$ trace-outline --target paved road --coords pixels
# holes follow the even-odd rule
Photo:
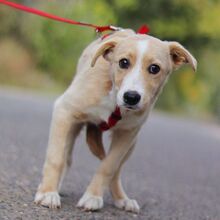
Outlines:
[[[125,166],[123,174],[123,182],[130,196],[138,200],[142,210],[139,215],[119,211],[113,208],[111,197],[107,193],[105,206],[102,211],[93,213],[85,213],[75,208],[76,203],[85,189],[97,166],[98,162],[90,153],[83,139],[85,133],[82,132],[76,146],[74,154],[74,163],[65,180],[61,191],[62,199],[62,210],[50,210],[46,208],[38,207],[33,204],[33,198],[40,179],[47,141],[53,100],[31,95],[4,91],[0,90],[0,220],[11,219],[21,220],[92,219],[134,219],[157,220],[220,220],[220,127],[172,117],[159,113],[153,113],[141,132],[135,152]]]

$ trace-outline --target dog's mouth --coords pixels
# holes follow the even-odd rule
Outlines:
[[[140,110],[140,107],[137,105],[133,105],[123,104],[123,108],[125,108],[127,110],[132,111],[136,111]]]

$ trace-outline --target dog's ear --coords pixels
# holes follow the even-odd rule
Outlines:
[[[180,44],[177,42],[168,42],[169,46],[170,54],[173,65],[173,69],[177,69],[184,64],[188,64],[187,63],[191,66],[194,71],[196,71],[197,66],[197,62],[195,58],[193,57],[191,53]]]
[[[114,41],[111,41],[104,43],[97,51],[94,56],[91,63],[91,67],[95,67],[94,66],[98,58],[102,55],[106,60],[110,60],[112,52],[113,52],[113,48],[116,46],[116,42]]]

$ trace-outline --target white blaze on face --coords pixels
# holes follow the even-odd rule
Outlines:
[[[143,97],[145,93],[144,83],[144,79],[141,72],[142,70],[142,63],[144,55],[146,52],[148,48],[148,41],[146,40],[142,40],[137,42],[137,49],[136,62],[131,71],[123,80],[120,90],[118,92],[117,99],[117,103],[120,107],[121,106],[124,104],[123,97],[125,92],[130,91],[136,91],[141,97],[141,99],[139,103],[138,102],[138,106],[142,106],[141,105],[143,101]]]

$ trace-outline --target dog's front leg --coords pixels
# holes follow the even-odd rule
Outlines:
[[[53,113],[48,146],[46,158],[43,171],[43,176],[42,181],[38,188],[35,198],[35,203],[51,208],[58,208],[61,206],[60,197],[58,193],[59,188],[61,184],[65,171],[70,162],[71,153],[73,145],[75,138],[80,131],[81,125],[74,121],[73,112],[67,111],[64,107],[61,100],[58,100],[55,104]]]
[[[123,159],[132,147],[135,141],[137,133],[139,129],[137,128],[130,130],[122,130],[116,129],[118,130],[113,131],[112,141],[108,155],[105,158],[101,163],[96,173],[86,191],[76,206],[87,210],[97,210],[102,208],[103,204],[103,195],[104,191],[110,184],[115,174],[120,166]]]
[[[138,213],[140,209],[138,204],[136,200],[132,199],[129,198],[125,192],[122,186],[120,175],[122,167],[122,166],[130,156],[132,153],[135,146],[134,144],[127,153],[123,159],[119,167],[111,181],[110,188],[114,201],[115,206],[120,209],[124,209],[124,210],[133,212]]]

